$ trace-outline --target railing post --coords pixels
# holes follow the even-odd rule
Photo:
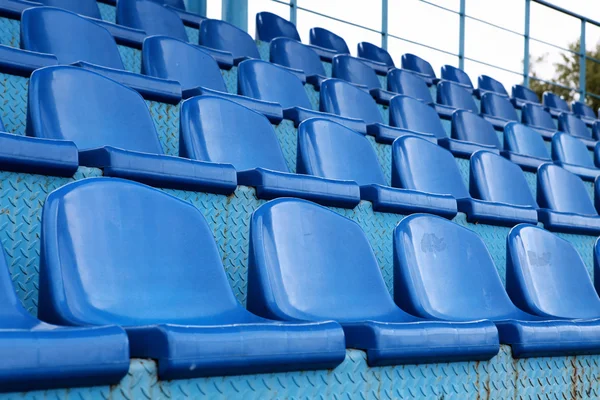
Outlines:
[[[381,25],[382,33],[381,31],[382,37],[381,44],[382,48],[387,50],[388,44],[388,0],[382,0],[382,21]]]
[[[292,22],[295,26],[297,22],[297,0],[291,0],[290,3],[290,22]]]
[[[459,60],[459,68],[464,69],[465,45],[465,29],[466,7],[466,0],[460,0],[460,15],[459,13],[460,18],[459,39],[459,50],[458,54]]]
[[[580,63],[579,86],[579,91],[581,96],[580,101],[585,103],[586,93],[586,22],[583,18],[581,21],[580,52]]]
[[[245,31],[247,31],[248,25],[248,0],[222,0],[222,19],[232,24]]]
[[[531,0],[525,0],[525,19],[524,42],[524,46],[523,69],[523,78],[524,86],[529,87],[529,81],[530,59],[529,53],[530,31],[530,8]]]

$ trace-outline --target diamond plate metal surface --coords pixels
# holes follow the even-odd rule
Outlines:
[[[284,120],[279,124],[274,126],[277,138],[282,149],[286,163],[290,172],[296,173],[297,153],[297,130],[294,126],[293,122],[289,120]]]
[[[385,124],[389,124],[389,107],[378,104],[378,108],[382,116],[383,123]]]
[[[332,76],[332,64],[328,62],[322,61],[323,66],[325,70],[325,76],[330,77]]]
[[[179,110],[180,104],[175,105],[147,100],[146,102],[157,130],[162,147],[165,154],[177,156],[179,155]]]
[[[549,156],[551,153],[551,141],[544,140],[544,143],[548,151]]]
[[[581,235],[576,234],[558,233],[554,233],[558,236],[570,242],[574,246],[585,263],[589,274],[593,280],[593,258],[594,244],[597,239],[597,236]]]
[[[392,155],[392,147],[393,146],[376,142],[375,138],[370,135],[366,135],[366,137],[373,147],[375,151],[380,165],[384,174],[387,184],[391,186]]]
[[[230,93],[237,94],[237,67],[233,67],[229,70],[225,70],[221,69],[221,73],[225,82],[226,87],[228,92]]]
[[[520,109],[515,108],[516,114],[517,112],[518,121],[521,121],[522,115],[522,110]]]
[[[477,108],[477,110],[480,110],[481,108],[481,103],[480,98],[479,100],[476,96],[472,96]]]
[[[460,158],[455,156],[455,160],[464,183],[467,189],[469,188],[470,163],[469,159]]]
[[[270,61],[270,44],[271,43],[258,40],[256,40],[256,44],[260,55],[260,58],[265,61]]]
[[[3,17],[0,17],[0,44],[12,47],[18,48],[20,45],[20,21]]]
[[[48,194],[52,191],[70,182],[94,176],[101,176],[101,170],[81,167],[72,178],[66,178],[0,171],[0,235],[15,288],[18,295],[27,310],[33,314],[37,315],[37,301],[39,262],[39,241],[41,214],[43,205]]]
[[[377,75],[378,79],[379,79],[380,85],[382,89],[387,90],[387,76]]]
[[[312,85],[308,83],[304,85],[304,88],[311,104],[312,109],[318,111],[320,108],[320,92],[316,90],[316,88]]]
[[[451,129],[452,125],[451,120],[441,118],[440,120],[445,131],[447,136],[450,137],[451,137]]]
[[[594,191],[594,182],[584,181],[583,182],[585,187],[591,200],[593,201],[594,199],[595,194]]]
[[[431,95],[434,102],[436,102],[437,98],[437,86],[435,85],[431,85],[433,86],[429,86],[429,90]]]
[[[525,178],[530,189],[534,199],[536,199],[537,193],[537,175],[535,172],[523,171],[523,174]]]
[[[26,123],[27,97],[28,85],[29,79],[18,76],[0,73],[0,84],[2,85],[0,91],[0,116],[7,132],[21,135],[25,135]]]
[[[122,59],[123,65],[124,63],[125,70],[136,73],[141,73],[141,50],[129,47],[118,45],[118,49]]]
[[[188,37],[188,41],[193,44],[198,44],[199,42],[199,29],[191,27],[185,26],[185,30]]]
[[[115,6],[110,5],[103,3],[97,2],[100,11],[101,17],[104,20],[112,23],[116,23],[116,11]]]

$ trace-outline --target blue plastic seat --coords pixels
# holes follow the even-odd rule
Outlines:
[[[554,162],[569,171],[579,176],[584,180],[593,182],[596,177],[600,175],[600,170],[595,167],[594,162],[584,142],[576,137],[560,132],[553,136],[551,149]]]
[[[3,361],[0,365],[0,392],[27,391],[78,386],[88,386],[116,384],[126,375],[129,367],[129,344],[125,332],[117,326],[87,327],[68,327],[52,325],[39,320],[26,311],[15,292],[4,252],[0,249],[0,305],[2,309],[0,320],[0,355]]]
[[[600,299],[595,290],[583,260],[571,243],[539,227],[520,225],[510,231],[507,241],[507,292],[515,304],[526,312],[548,318],[558,318],[588,320],[600,318]],[[587,327],[591,331],[585,332],[589,338],[600,342],[600,321],[596,320],[594,325],[598,327],[592,331],[592,323]]]
[[[211,48],[229,52],[233,55],[234,60],[236,64],[240,61],[250,58],[256,59],[260,59],[260,55],[254,39],[248,33],[229,23],[224,21],[212,19],[207,19],[201,23],[199,34],[199,44]]]
[[[86,16],[97,19],[101,19],[99,8],[97,2],[94,0],[38,0],[37,2],[47,6],[61,8],[81,15]]]
[[[551,92],[547,91],[543,93],[543,104],[553,117],[558,117],[562,113],[567,112],[565,113],[570,113],[571,111],[566,101],[559,96]]]
[[[441,69],[441,80],[448,80],[458,84],[462,86],[467,90],[472,92],[474,88],[472,82],[467,73],[460,69],[450,65],[444,65]]]
[[[153,1],[157,1],[165,5],[176,8],[182,10],[186,10],[185,4],[184,0],[155,0]]]
[[[310,369],[333,368],[343,360],[345,355],[343,331],[336,322],[304,322],[284,323],[267,320],[250,313],[236,300],[227,279],[213,234],[204,217],[195,207],[162,191],[143,185],[118,179],[97,178],[79,181],[62,187],[49,195],[44,207],[42,223],[41,283],[39,314],[46,320],[69,325],[99,325],[109,323],[123,326],[129,335],[131,356],[158,359],[158,374],[161,379],[171,379]]]
[[[406,136],[398,139],[394,142],[392,152],[392,186],[428,193],[441,194],[448,194],[457,199],[458,210],[466,214],[468,220],[510,226],[520,222],[537,223],[537,214],[535,209],[529,206],[523,206],[485,201],[471,198],[454,158],[449,151],[426,140],[412,136]]]
[[[257,40],[269,42],[276,38],[282,37],[291,39],[300,42],[301,40],[295,25],[291,22],[273,13],[263,11],[256,14],[256,27],[255,36]]]
[[[584,121],[575,115],[571,113],[564,112],[559,115],[558,120],[558,130],[569,134],[576,137],[585,144],[588,148],[593,149],[596,145],[597,141],[592,137],[592,133]]]
[[[590,126],[594,125],[598,119],[598,117],[591,107],[586,104],[582,102],[576,101],[571,102],[571,107],[574,114],[581,118],[584,122]]]
[[[503,84],[495,79],[490,77],[486,75],[480,75],[478,78],[478,88],[475,93],[480,97],[487,92],[490,92],[508,97],[508,93],[505,88]]]
[[[444,106],[443,108],[437,108],[438,114],[443,118],[450,119],[455,111],[461,109],[470,111],[478,114],[479,110],[471,93],[462,86],[456,83],[448,81],[441,81],[437,86],[437,103]]]
[[[342,54],[334,57],[332,63],[332,77],[341,79],[354,84],[366,87],[377,102],[385,105],[389,104],[390,99],[396,95],[396,93],[382,90],[380,82],[374,70],[368,65],[360,59],[347,55]]]
[[[373,147],[364,135],[329,120],[314,118],[301,123],[298,130],[298,144],[297,169],[298,173],[307,174],[330,179],[354,181],[360,185],[361,199],[373,202],[373,210],[404,214],[416,212],[427,212],[451,218],[455,216],[457,212],[456,200],[450,196],[436,195],[394,188],[390,187],[385,178]]]
[[[504,131],[504,150],[503,155],[526,171],[535,172],[541,164],[552,161],[550,155],[542,137],[538,132],[522,124],[511,122],[506,125]]]
[[[180,120],[180,156],[195,160],[218,163],[232,164],[238,172],[238,184],[255,187],[257,198],[269,199],[280,197],[296,197],[308,199],[326,205],[354,208],[360,201],[360,191],[358,185],[353,182],[343,181],[290,173],[273,127],[266,117],[232,101],[212,96],[197,96],[186,101],[181,105]]]
[[[495,129],[503,130],[506,124],[510,122],[518,122],[519,118],[515,109],[508,97],[496,94],[497,93],[487,92],[481,96],[481,112],[484,118],[494,125]]]
[[[382,115],[374,99],[366,91],[340,79],[328,79],[322,83],[320,94],[320,107],[321,111],[350,118],[356,118],[365,121],[367,125],[367,133],[375,137],[378,142],[391,144],[397,137],[409,134],[426,136],[431,140],[436,141],[435,136],[427,132],[412,132],[402,128],[397,128],[389,126],[383,119]]]
[[[550,319],[529,314],[516,307],[509,297],[503,286],[491,256],[481,238],[471,230],[437,216],[418,214],[407,217],[397,225],[394,235],[394,301],[405,310],[420,317],[451,321],[461,321],[483,318],[493,321],[498,329],[500,342],[511,346],[513,358],[574,355],[596,353],[600,350],[599,323],[595,322]]]
[[[557,131],[557,127],[551,115],[539,104],[525,103],[522,107],[522,122],[526,125],[535,130],[547,140],[551,140],[553,136]]]
[[[189,41],[183,22],[176,12],[154,1],[148,0],[118,0],[116,8],[116,22],[121,25],[136,29],[143,30],[148,36],[157,35],[163,35],[185,41]]]
[[[478,115],[464,110],[459,110],[454,113],[452,117],[452,126],[451,135],[454,139],[466,142],[477,144],[480,149],[484,149],[488,151],[497,152],[502,148],[493,126],[490,122]],[[475,150],[474,148],[471,153]]]
[[[548,163],[540,166],[537,172],[537,202],[540,207],[538,217],[546,229],[559,232],[588,234],[595,235],[600,234],[600,217],[594,207],[583,181],[576,175],[557,165]]]
[[[270,62],[287,67],[303,71],[306,76],[307,82],[319,89],[323,80],[327,79],[325,70],[320,58],[312,48],[303,44],[296,40],[282,37],[278,37],[271,41],[270,46]]]
[[[69,11],[50,7],[37,7],[24,10],[21,19],[21,47],[26,50],[55,55],[61,64],[70,64],[80,61],[84,61],[103,66],[120,70],[124,69],[120,54],[114,38],[105,28],[89,20]]]
[[[37,69],[30,77],[26,135],[41,138],[73,141],[78,146],[80,165],[102,168],[105,175],[132,179],[160,187],[167,187],[191,190],[209,191],[226,194],[232,193],[237,185],[233,166],[205,163],[164,155],[152,117],[144,99],[136,92],[108,78],[81,68],[62,66]]]
[[[246,60],[238,65],[238,94],[251,98],[280,104],[283,109],[284,117],[293,121],[296,127],[304,120],[313,117],[324,117],[333,119],[359,132],[366,132],[365,122],[358,119],[344,118],[331,114],[327,114],[311,109],[311,104],[302,81],[297,74],[286,68],[260,60]]]
[[[434,102],[426,82],[419,76],[411,72],[404,70],[395,68],[388,71],[387,80],[388,90],[392,92],[405,95],[419,100],[432,105],[434,104]]]
[[[253,213],[250,230],[248,310],[267,318],[295,321],[334,319],[343,325],[347,347],[366,350],[368,364],[372,366],[466,360],[488,359],[498,352],[497,331],[489,321],[476,321],[459,324],[419,319],[406,313],[395,305],[386,287],[374,254],[364,233],[358,224],[330,210],[305,201],[292,199],[279,199],[265,204]]]
[[[407,53],[401,57],[401,67],[406,70],[412,71],[412,72],[417,74],[426,81],[429,87],[434,84],[437,84],[438,80],[431,64],[425,60],[413,54]]]
[[[530,89],[522,85],[514,85],[512,88],[512,96],[511,100],[516,108],[520,109],[524,105],[530,103],[536,104],[540,104],[540,101],[536,93]]]
[[[394,61],[389,53],[384,49],[368,42],[360,42],[357,46],[357,53],[358,57],[363,58],[382,63],[386,65],[391,68],[395,67]]]
[[[470,193],[473,198],[494,202],[527,206],[538,209],[538,205],[535,200],[528,185],[522,170],[519,166],[499,155],[485,151],[478,151],[471,156],[470,165]]]
[[[309,41],[311,45],[313,45],[332,50],[339,54],[350,54],[349,49],[344,39],[336,34],[328,30],[323,28],[316,27],[310,29],[309,36]]]

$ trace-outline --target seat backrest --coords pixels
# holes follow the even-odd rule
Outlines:
[[[536,93],[532,90],[522,85],[513,85],[512,90],[512,97],[520,100],[530,102],[536,104],[541,103]]]
[[[575,137],[561,132],[558,132],[553,136],[551,145],[552,157],[555,161],[559,161],[568,164],[577,165],[595,169],[594,163],[586,145],[581,141]]]
[[[178,81],[184,90],[199,87],[203,87],[223,92],[227,91],[219,66],[212,56],[199,47],[183,41],[164,36],[153,36],[145,39],[143,43],[141,72],[143,74],[160,78]]]
[[[304,88],[302,81],[293,73],[283,68],[265,61],[257,60],[246,60],[238,65],[238,92],[242,95],[261,100],[275,102],[280,104],[285,109],[293,107],[300,107],[308,109],[312,107]]]
[[[519,121],[518,115],[514,107],[508,98],[508,97],[493,93],[488,92],[483,95],[481,99],[481,112],[492,116],[502,118],[509,121]]]
[[[37,2],[47,6],[60,8],[82,15],[97,19],[101,19],[101,16],[97,2],[94,0],[38,0]]]
[[[60,64],[70,64],[79,61],[84,61],[103,66],[118,69],[124,69],[119,51],[113,36],[103,27],[74,13],[61,9],[49,7],[35,7],[24,10],[21,17],[21,47],[26,50],[56,55]]]
[[[395,65],[393,60],[390,54],[384,49],[368,42],[360,42],[357,46],[357,56],[363,58],[379,62],[385,64],[390,67],[394,67]]]
[[[386,315],[398,310],[388,292],[372,249],[364,233],[358,224],[324,207],[303,200],[291,199],[278,199],[265,204],[253,213],[250,227],[248,308],[253,311],[262,305],[254,304],[259,296],[272,306],[267,310],[261,310],[261,315],[280,318],[284,316],[304,320],[334,319],[340,322],[363,320],[381,320]]]
[[[465,88],[453,82],[447,81],[441,81],[437,86],[437,102],[441,104],[457,108],[471,111],[475,113],[479,113],[479,110],[473,98],[472,94],[468,92]]]
[[[212,231],[200,211],[193,206],[162,191],[137,183],[114,178],[97,178],[78,181],[62,187],[49,195],[44,206],[42,222],[42,240],[40,288],[40,315],[57,317],[51,319],[74,323],[134,325],[158,324],[170,322],[191,325],[200,324],[202,320],[212,323],[222,323],[242,307],[236,300],[226,277]]]
[[[596,216],[598,215],[590,198],[583,181],[576,175],[554,164],[547,163],[540,166],[537,173],[537,202],[540,207],[549,209],[560,212]]]
[[[158,154],[163,153],[151,115],[143,98],[135,91],[99,74],[76,67],[62,66],[54,66],[36,70],[31,76],[29,86],[27,126],[27,135],[51,139],[69,140],[75,142],[79,150],[83,150],[108,146],[135,151]]]
[[[256,14],[256,25],[255,36],[257,40],[268,42],[275,38],[281,37],[288,38],[298,41],[301,40],[296,27],[293,23],[275,14],[264,11]]]
[[[459,83],[473,88],[473,85],[471,80],[467,73],[460,69],[450,65],[444,65],[441,69],[441,79],[443,79]]]
[[[201,23],[199,34],[199,44],[207,47],[229,52],[233,55],[234,59],[242,57],[246,57],[260,59],[260,55],[254,39],[247,33],[239,28],[227,22],[214,19],[207,19]]]
[[[328,79],[321,84],[320,93],[320,110],[326,112],[346,117],[362,119],[368,124],[377,123],[384,123],[383,118],[375,101],[368,92],[340,79]]]
[[[189,40],[183,23],[178,14],[174,11],[169,9],[154,1],[146,0],[118,0],[116,10],[116,20],[118,24],[136,29],[143,30],[147,36],[158,35],[164,35],[185,41]]]
[[[192,159],[211,162],[232,164],[239,171],[254,169],[259,167],[277,171],[289,172],[281,149],[272,125],[265,116],[229,100],[211,96],[197,96],[187,100],[181,105],[180,118],[180,156]]]
[[[537,210],[538,206],[530,190],[524,175],[520,167],[500,155],[485,151],[477,151],[471,156],[470,163],[470,193],[474,198],[489,201],[524,206],[531,206]]]
[[[437,113],[434,108],[414,98],[401,95],[391,98],[389,110],[390,125],[401,128],[417,132],[434,134],[437,138],[447,138],[447,134]]]
[[[424,139],[412,136],[404,136],[394,140],[392,151],[392,186],[396,187],[416,190],[429,193],[451,195],[457,199],[470,198],[469,193],[464,183],[453,155],[447,150],[442,147]]]
[[[293,39],[279,37],[271,41],[270,46],[270,62],[283,66],[304,71],[307,76],[315,75],[326,76],[325,70],[320,58],[313,49]]]
[[[498,94],[508,96],[508,93],[505,88],[503,84],[495,79],[490,77],[486,75],[480,75],[478,78],[478,88],[486,91],[490,91]]]
[[[420,77],[410,72],[400,69],[393,69],[388,72],[387,78],[388,90],[397,93],[406,95],[428,103],[433,103],[433,99],[425,81]]]
[[[407,53],[401,56],[401,64],[402,68],[420,73],[432,78],[436,77],[435,71],[429,62],[413,54]]]
[[[372,146],[364,135],[335,122],[326,119],[312,118],[301,123],[298,129],[298,155],[297,172],[321,177],[329,179],[350,180],[354,181],[361,185],[377,184],[386,185],[386,180],[384,176],[376,154]]]
[[[309,40],[310,44],[332,50],[340,54],[350,54],[349,49],[344,39],[336,34],[328,30],[323,28],[316,27],[310,29],[309,36]]]
[[[568,112],[570,111],[569,107],[566,101],[559,96],[546,90],[543,94],[543,104],[547,107],[556,109]]]
[[[336,55],[332,61],[332,77],[341,79],[349,82],[366,86],[369,89],[381,88],[380,82],[374,70],[359,59],[348,55]]]
[[[524,311],[539,315],[553,316],[561,318],[580,318],[585,319],[596,318],[600,317],[600,301],[588,274],[585,264],[571,243],[539,227],[523,224],[513,227],[507,238],[507,274],[506,279],[507,291],[514,303]]]
[[[166,5],[185,11],[186,9],[184,0],[154,0]]]
[[[558,120],[558,130],[569,134],[574,136],[581,137],[588,139],[592,139],[592,132],[587,126],[585,122],[575,115],[567,112],[564,112],[559,115]]]
[[[394,287],[395,301],[401,308],[414,315],[438,319],[455,320],[471,320],[483,318],[494,320],[508,319],[519,312],[506,293],[488,250],[480,237],[473,231],[440,217],[423,214],[414,214],[403,219],[394,230]]]
[[[456,139],[463,141],[495,146],[496,148],[501,149],[501,145],[497,135],[492,124],[477,114],[464,110],[458,110],[452,114],[452,127],[451,136]]]
[[[551,115],[539,104],[528,103],[522,106],[522,122],[528,125],[539,127],[551,130],[556,130],[557,128],[555,123]]]
[[[584,116],[593,119],[598,119],[598,117],[594,112],[591,107],[590,107],[586,104],[582,102],[577,101],[573,101],[571,104],[572,111],[577,115],[580,116]]]
[[[521,123],[511,122],[504,127],[504,148],[515,153],[550,160],[551,158],[543,139],[539,133]]]

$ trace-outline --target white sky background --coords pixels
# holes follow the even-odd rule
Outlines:
[[[520,35],[504,31],[469,18],[466,19],[465,57],[514,71],[522,71],[524,19],[525,0],[466,0],[466,15],[492,23],[519,33]],[[454,54],[458,54],[459,36],[459,15],[416,0],[389,0],[388,27],[389,33],[410,41],[422,43]],[[381,31],[381,0],[297,0],[298,6]],[[532,2],[531,13],[530,36],[564,48],[570,43],[578,39],[580,34],[580,24],[579,20]],[[380,34],[326,18],[303,10],[297,10],[297,26],[303,42],[308,43],[309,28],[319,26],[329,29],[345,39],[351,51],[355,56],[357,42],[368,41],[381,46]],[[388,50],[399,67],[401,54],[411,52],[429,61],[439,75],[440,66],[447,64],[458,66],[458,57],[401,40],[388,37]],[[523,82],[520,75],[471,61],[465,60],[465,69],[476,87],[478,75],[487,74],[501,81],[510,92],[511,85]],[[551,81],[554,77],[554,62],[559,61],[562,50],[530,40],[531,59],[547,53],[547,62],[534,68],[540,77]],[[289,6],[269,0],[248,0],[248,31],[254,37],[256,12],[271,11],[289,20]],[[598,0],[549,0],[554,4],[600,22],[600,8]],[[600,28],[587,23],[586,30],[586,46],[588,50],[595,48],[600,38]],[[207,18],[221,18],[221,0],[208,0]],[[430,2],[452,10],[459,10],[460,0],[430,0]]]

